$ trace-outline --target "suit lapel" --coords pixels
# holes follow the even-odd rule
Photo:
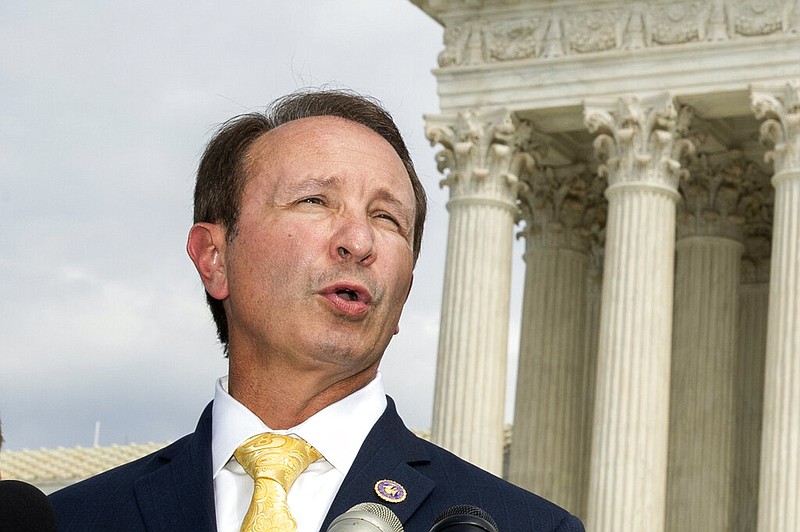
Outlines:
[[[211,458],[211,404],[202,414],[195,432],[183,439],[184,445],[175,444],[167,448],[156,459],[161,461],[163,465],[153,472],[137,480],[135,484],[136,498],[147,529],[151,531],[166,530],[185,530],[212,531],[216,530],[215,507],[213,489]]]
[[[321,529],[325,531],[334,519],[358,503],[373,502],[384,504],[392,510],[402,523],[406,523],[435,487],[435,482],[414,469],[413,465],[428,463],[430,459],[423,445],[405,426],[397,413],[392,399],[387,397],[387,408],[367,437],[330,508]],[[136,498],[147,531],[180,530],[216,531],[216,522],[211,459],[211,404],[201,417],[195,432],[165,450],[155,458],[163,464],[153,472],[138,479],[135,483]],[[402,502],[392,503],[380,499],[375,490],[376,483],[382,480],[389,480],[399,483],[406,491],[406,497]]]
[[[425,450],[414,435],[407,429],[398,415],[392,399],[387,397],[388,402],[386,410],[370,432],[361,448],[330,509],[321,529],[325,531],[332,520],[358,503],[367,502],[375,502],[383,504],[393,511],[402,523],[406,522],[428,496],[436,484],[432,480],[414,469],[413,464],[429,462],[429,458]],[[390,480],[398,483],[406,490],[406,498],[401,502],[388,502],[379,498],[375,490],[376,483],[382,480]]]

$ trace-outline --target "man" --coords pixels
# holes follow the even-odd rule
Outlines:
[[[377,366],[392,336],[397,333],[400,315],[412,283],[412,271],[420,249],[426,206],[425,194],[402,139],[390,116],[373,100],[338,91],[296,93],[275,102],[265,114],[247,114],[226,123],[210,142],[199,166],[195,194],[195,220],[186,247],[203,283],[221,341],[229,357],[229,376],[218,381],[214,400],[203,414],[195,432],[159,452],[53,494],[60,530],[250,530],[250,520],[269,520],[257,494],[275,479],[262,482],[242,450],[263,436],[302,447],[294,481],[281,488],[287,523],[274,530],[325,531],[332,520],[359,502],[379,502],[393,510],[408,531],[428,531],[439,513],[454,505],[469,504],[485,509],[504,531],[583,531],[580,521],[558,507],[501,480],[416,437],[403,424],[384,392]]]

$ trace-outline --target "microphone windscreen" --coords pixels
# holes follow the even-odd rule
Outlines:
[[[458,505],[449,508],[440,514],[434,522],[430,532],[499,532],[497,524],[488,512],[478,507],[470,505]]]
[[[399,519],[390,509],[383,505],[376,503],[365,502],[356,505],[336,518],[327,529],[327,532],[357,532],[361,531],[378,532],[403,532],[403,526]]]
[[[34,486],[18,480],[2,480],[0,484],[0,530],[7,532],[56,532],[55,511],[44,493]]]

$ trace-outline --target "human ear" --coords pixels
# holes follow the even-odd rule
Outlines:
[[[224,227],[219,224],[201,222],[193,225],[189,232],[187,244],[187,251],[198,272],[206,290],[211,297],[218,300],[224,300],[229,295],[225,265],[226,236]]]

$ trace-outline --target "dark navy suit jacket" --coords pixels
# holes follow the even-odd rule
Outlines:
[[[556,505],[496,477],[417,437],[406,428],[396,411],[393,401],[389,399],[387,408],[369,434],[333,502],[321,530],[325,531],[334,518],[360,502],[378,502],[386,505],[398,516],[407,532],[428,532],[438,514],[454,505],[469,504],[484,509],[496,520],[500,532],[582,532],[584,528],[578,519]],[[56,510],[59,531],[216,531],[216,524],[212,474],[211,441],[211,404],[202,414],[195,432],[152,454],[56,492],[49,497]],[[396,481],[406,489],[408,497],[401,503],[388,503],[379,499],[374,490],[376,482],[385,479]]]

